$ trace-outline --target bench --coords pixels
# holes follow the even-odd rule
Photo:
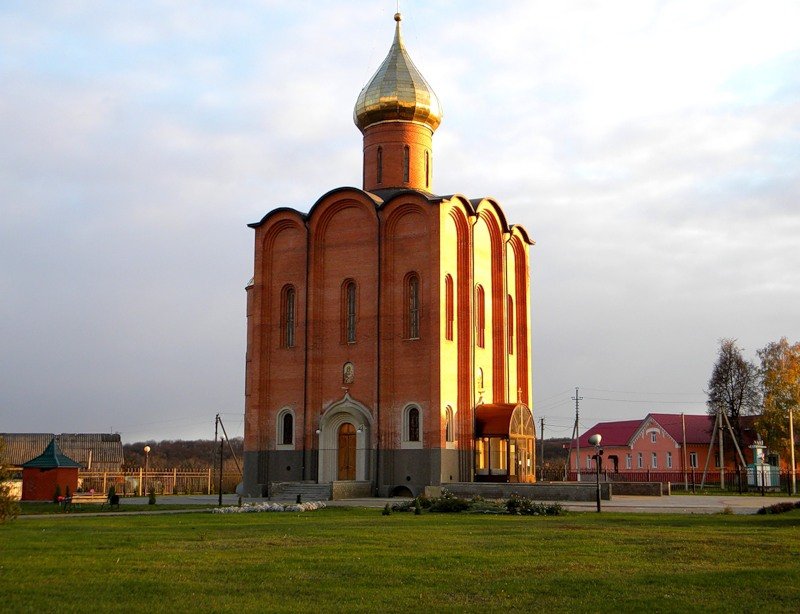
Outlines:
[[[74,506],[78,506],[78,508],[83,504],[100,504],[102,509],[107,503],[110,508],[114,506],[119,507],[119,495],[113,495],[110,499],[106,494],[100,493],[76,493],[68,497],[64,497],[61,502],[63,510],[68,511]]]

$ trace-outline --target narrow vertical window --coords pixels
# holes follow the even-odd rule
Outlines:
[[[485,348],[485,296],[483,287],[479,284],[476,289],[476,325],[477,329],[476,334],[478,347]]]
[[[352,280],[348,280],[343,284],[342,295],[342,341],[348,343],[356,343],[356,328],[357,310],[356,283]]]
[[[445,415],[445,438],[446,442],[454,442],[453,416],[453,411],[451,407],[447,405]]]
[[[293,442],[293,433],[294,429],[293,422],[293,418],[292,414],[288,412],[284,414],[282,422],[282,444],[287,445],[291,445]]]
[[[653,452],[652,455],[652,468],[654,469],[658,467],[657,454],[658,453]]]
[[[403,182],[409,182],[410,170],[410,149],[408,145],[405,145],[403,151]]]
[[[508,338],[507,342],[508,348],[508,353],[512,355],[514,354],[514,312],[513,299],[509,294],[507,297],[507,324]]]
[[[430,154],[426,149],[425,154],[425,183],[427,189],[430,185]]]
[[[411,407],[408,411],[408,440],[411,441],[416,442],[420,441],[420,420],[419,409],[416,407]]]
[[[454,290],[452,277],[448,274],[445,278],[445,314],[446,318],[445,335],[446,339],[452,341],[454,337]]]
[[[382,183],[382,147],[378,146],[376,157],[377,155],[376,163],[377,167],[376,172],[376,179],[378,184]]]
[[[288,285],[283,287],[282,296],[282,312],[281,317],[282,323],[282,345],[287,348],[295,347],[296,311],[296,292],[293,286]]]
[[[412,272],[406,275],[404,283],[404,334],[406,339],[420,339],[420,320],[421,298],[420,283],[418,275]]]
[[[667,468],[672,469],[673,466],[672,461],[672,455],[671,451],[666,453],[666,458]]]

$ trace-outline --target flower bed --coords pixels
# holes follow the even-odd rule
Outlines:
[[[211,513],[245,513],[268,512],[302,512],[318,510],[326,507],[325,503],[320,501],[295,504],[284,504],[271,502],[255,503],[246,503],[240,506],[234,506],[214,508]]]

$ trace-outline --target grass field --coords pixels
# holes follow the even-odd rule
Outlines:
[[[410,514],[381,515],[379,510],[333,508],[305,513],[220,515],[202,514],[29,518],[0,526],[0,611],[164,610],[169,611],[423,611],[652,611],[797,612],[800,601],[800,511],[768,516],[696,515],[571,514],[558,517]]]

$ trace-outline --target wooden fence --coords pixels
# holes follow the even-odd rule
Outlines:
[[[79,471],[78,490],[84,492],[92,491],[106,493],[110,487],[114,486],[116,493],[123,496],[145,495],[152,489],[157,495],[174,494],[217,494],[219,489],[219,473],[211,469],[196,471],[175,469],[167,470],[152,470],[146,471],[142,468],[115,472]],[[222,472],[222,492],[234,492],[237,484],[242,480],[239,472]]]

